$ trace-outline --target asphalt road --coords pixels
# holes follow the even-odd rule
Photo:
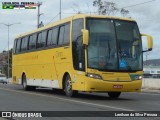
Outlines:
[[[149,111],[160,111],[160,94],[156,93],[147,93],[143,92],[139,93],[122,93],[119,99],[115,100],[109,98],[107,94],[108,93],[80,93],[78,97],[74,98],[69,98],[64,95],[63,92],[59,91],[54,91],[50,89],[39,89],[35,91],[24,91],[21,86],[17,85],[9,84],[0,84],[0,111]],[[99,118],[95,117],[91,120],[103,119],[106,120],[110,119],[121,120],[128,120],[128,118],[127,117],[119,118],[109,118],[111,117],[105,118],[103,117]],[[152,119],[159,120],[160,120],[160,118],[143,118],[137,117],[139,118],[131,118],[134,120],[142,119],[149,120],[147,119],[154,120]],[[59,118],[55,117],[53,118],[42,118],[45,119],[54,119],[61,120],[62,118]],[[69,119],[75,120],[75,116],[74,118],[67,117],[69,118],[63,118],[64,119],[71,120]],[[91,118],[86,117],[85,119],[90,120]],[[84,118],[76,118],[77,120],[80,119],[84,119]],[[36,119],[39,120],[39,118]]]

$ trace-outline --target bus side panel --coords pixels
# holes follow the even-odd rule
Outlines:
[[[54,82],[58,81],[56,75],[55,67],[54,65],[53,58],[53,54],[54,54],[52,49],[48,49],[48,50],[39,51],[37,52],[33,52],[32,55],[31,55],[33,59],[29,62],[28,61],[29,66],[28,69],[25,70],[27,75],[26,75],[28,79],[28,83],[31,85],[37,86],[48,87],[59,88],[59,85],[54,85]]]
[[[23,74],[22,70],[22,66],[21,62],[20,57],[19,55],[14,55],[12,59],[13,59],[12,70],[12,83],[17,84],[21,84],[22,72]]]
[[[73,90],[82,90],[80,91],[84,90],[84,79],[77,78],[77,76],[79,76],[78,72],[74,70],[72,60],[72,56],[71,52],[72,53],[70,48],[69,46],[67,47],[61,47],[56,50],[55,57],[55,61],[57,72],[59,82],[60,88],[62,88],[63,78],[63,77],[65,73],[69,73],[69,74],[71,78]]]

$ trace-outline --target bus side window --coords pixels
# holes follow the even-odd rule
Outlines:
[[[14,49],[13,53],[17,53],[16,52],[17,40],[18,39],[15,39],[14,44]]]
[[[59,38],[58,45],[68,45],[70,41],[70,23],[69,23],[65,24],[65,25],[60,27],[59,34]]]
[[[20,38],[18,39],[17,39],[16,52],[16,53],[20,53],[21,49],[21,38]]]
[[[36,48],[36,46],[37,34],[34,34],[30,36],[29,39],[29,50],[32,50]]]
[[[84,24],[83,19],[75,19],[77,20],[73,20],[72,25],[72,51],[73,57],[72,55],[74,69],[77,70],[85,71],[85,54],[83,45],[82,34],[81,29],[85,28],[84,27]]]
[[[23,52],[28,50],[28,36],[25,37],[21,39],[22,41],[21,48],[22,53]]]
[[[42,33],[41,32],[39,33],[38,34],[37,47],[37,48],[41,48],[42,46],[41,42],[42,44]]]
[[[69,44],[70,42],[70,24],[71,23],[65,25],[65,26],[64,39],[63,44]]]
[[[52,37],[53,45],[56,46],[57,44],[58,32],[58,27],[57,27],[53,29],[52,32]]]
[[[46,47],[46,43],[47,31],[46,30],[42,32],[42,36],[41,45],[42,47]]]
[[[29,38],[29,50],[31,50],[31,47],[32,43],[31,43],[33,39],[33,35],[30,35]]]
[[[21,51],[24,51],[24,46],[25,38],[23,38],[25,37],[21,38]]]
[[[47,44],[47,46],[56,46],[57,44],[58,32],[58,28],[60,27],[55,27],[55,28],[48,30]]]
[[[43,31],[43,32],[38,34],[37,48],[41,48],[46,46],[46,39],[47,31]]]
[[[49,31],[48,29],[47,36],[47,46],[52,46],[53,45],[52,36],[52,29],[50,29]]]
[[[64,38],[65,26],[61,26],[59,32],[59,36],[58,45],[63,45]]]

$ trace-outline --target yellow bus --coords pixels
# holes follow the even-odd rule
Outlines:
[[[29,90],[34,89],[37,87],[46,87],[59,89],[63,89],[67,96],[72,96],[77,95],[78,91],[91,92],[107,92],[110,97],[114,98],[118,98],[122,92],[136,92],[141,90],[142,83],[143,65],[143,52],[152,51],[152,37],[148,35],[144,34],[140,34],[136,21],[130,19],[114,17],[91,15],[78,14],[73,16],[54,23],[48,25],[30,32],[23,34],[17,36],[14,43],[13,58],[12,74],[13,79],[13,83],[17,84],[21,84],[25,90]],[[148,50],[144,51],[142,49],[142,36],[146,36],[148,41]]]

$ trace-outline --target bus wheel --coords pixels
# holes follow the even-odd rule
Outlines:
[[[34,86],[28,86],[27,83],[26,77],[25,73],[22,77],[22,85],[24,90],[35,90],[37,88]]]
[[[26,76],[25,73],[22,77],[22,85],[24,90],[27,90],[27,85]]]
[[[66,94],[66,96],[71,97],[75,97],[78,93],[78,91],[76,91],[72,90],[72,86],[71,79],[69,75],[66,75],[65,79],[64,90]]]
[[[108,92],[109,97],[114,99],[118,98],[121,94],[121,92]]]

